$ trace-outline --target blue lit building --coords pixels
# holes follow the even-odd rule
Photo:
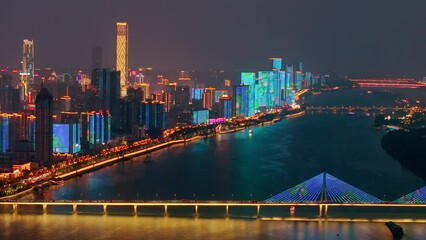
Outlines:
[[[238,86],[234,86],[234,116],[250,116],[249,113],[249,109],[250,105],[249,104],[250,100],[249,95],[249,86],[247,85],[236,85]]]
[[[232,118],[232,101],[230,97],[226,95],[224,96],[222,96],[219,101],[219,113],[218,117],[223,118]],[[250,113],[250,110],[249,111]]]
[[[9,120],[7,116],[4,116],[0,115],[0,153],[4,153],[8,151],[9,149]]]
[[[248,111],[249,116],[250,116],[256,113],[258,108],[256,98],[256,83],[257,85],[256,74],[253,72],[242,72],[241,75],[241,85],[248,85],[249,87],[249,113]]]
[[[296,71],[295,74],[295,82],[296,90],[298,91],[302,90],[303,86],[303,73],[300,71]]]
[[[202,124],[206,124],[208,122],[209,116],[209,111],[208,109],[204,109],[202,110],[194,110],[193,113],[193,124],[195,125]]]
[[[61,124],[53,124],[53,142],[52,144],[54,153],[68,153],[73,154],[81,151],[81,145],[80,141],[81,135],[80,129],[81,129],[80,125],[75,123],[69,124],[71,123],[63,123]]]
[[[191,99],[202,100],[202,97],[204,90],[203,88],[192,88],[192,94],[191,92],[192,97],[193,98]]]
[[[157,132],[155,133],[161,132],[161,130],[165,129],[166,120],[165,117],[165,107],[164,103],[160,101],[156,101],[149,99],[146,101],[141,103],[141,109],[140,124],[143,125],[148,132]]]

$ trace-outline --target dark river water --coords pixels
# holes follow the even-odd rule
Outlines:
[[[194,199],[199,200],[264,200],[320,173],[326,172],[372,195],[384,200],[394,200],[425,185],[424,181],[402,167],[381,148],[380,141],[385,132],[372,129],[374,115],[352,115],[344,114],[313,114],[291,119],[285,119],[276,124],[255,128],[252,135],[246,130],[235,133],[220,135],[185,145],[173,146],[151,154],[152,162],[146,163],[143,156],[107,167],[66,181],[63,186],[56,186],[25,197],[25,199],[146,200]],[[390,233],[382,223],[291,222],[241,219],[208,219],[149,217],[65,215],[18,215],[2,214],[0,226],[0,238],[15,239],[22,232],[34,233],[35,239],[51,239],[60,228],[62,239],[160,239],[198,239],[202,238],[227,239],[391,239]],[[335,106],[395,106],[395,96],[414,95],[416,99],[425,96],[423,90],[400,91],[397,95],[375,90],[370,94],[362,89],[325,93],[313,96],[306,100],[310,105]],[[426,232],[426,224],[404,224],[404,228],[411,239],[421,239]]]

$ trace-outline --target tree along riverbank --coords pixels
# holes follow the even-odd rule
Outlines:
[[[408,131],[402,130],[395,131],[391,131],[383,137],[381,143],[384,150],[389,153],[392,157],[400,162],[402,166],[406,168],[414,173],[426,181],[426,128],[421,128]]]

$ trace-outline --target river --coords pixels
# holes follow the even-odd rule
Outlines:
[[[321,173],[326,172],[372,195],[384,200],[394,200],[425,185],[424,181],[402,167],[381,148],[380,141],[385,132],[372,129],[374,116],[341,114],[325,114],[321,115],[307,115],[292,119],[285,119],[276,124],[255,128],[253,134],[249,134],[247,130],[234,133],[215,136],[182,146],[173,146],[151,154],[152,162],[146,163],[143,156],[107,167],[66,181],[63,186],[56,186],[25,197],[25,199],[108,200],[164,200],[169,199],[214,200],[263,200]],[[154,239],[168,238],[197,239],[206,237],[228,239],[276,239],[339,239],[391,239],[390,232],[380,223],[336,223],[264,221],[260,220],[225,219],[160,218],[111,216],[13,215],[4,214],[1,229],[4,237],[11,239],[15,231],[25,229],[39,232],[41,238],[54,235],[56,229],[64,228],[66,236],[77,236],[76,239],[84,239],[99,233],[97,239],[115,238],[125,232],[127,239],[132,239],[147,236]],[[355,106],[395,106],[394,96],[383,90],[375,90],[370,94],[364,89],[356,89],[325,93],[313,96],[306,101],[313,105],[334,106],[350,105]],[[408,224],[403,228],[410,229],[411,236],[424,236],[424,224]],[[410,92],[397,92],[402,96]],[[95,229],[109,229],[103,232]],[[51,225],[50,229],[43,228]]]

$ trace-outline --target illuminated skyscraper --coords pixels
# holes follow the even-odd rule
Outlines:
[[[247,85],[237,85],[235,86],[234,87],[234,116],[249,116],[249,106],[249,86]]]
[[[46,88],[42,88],[36,97],[36,103],[35,101],[36,111],[36,124],[35,133],[36,159],[41,165],[45,166],[51,164],[53,159],[53,148],[52,144],[53,136],[53,116],[52,118],[53,110],[53,97]]]
[[[33,83],[34,79],[34,40],[25,39],[23,40],[22,63],[22,69],[20,74],[21,76],[21,100],[25,102],[28,98],[29,89],[29,85]]]
[[[159,101],[155,101],[151,99],[148,99],[148,100],[142,103],[141,105],[140,124],[145,126],[145,128],[149,133],[150,134],[155,134],[153,135],[160,134],[161,130],[165,129],[165,122],[166,124],[165,115],[165,107],[164,103]]]
[[[218,117],[228,118],[232,118],[232,102],[231,98],[227,95],[223,95],[225,96],[220,97],[219,108],[219,112]]]
[[[120,95],[122,98],[126,96],[127,96],[127,89],[128,73],[127,75],[128,67],[128,26],[126,22],[117,22],[116,27],[117,25],[116,47],[116,70],[120,72]]]
[[[249,87],[249,116],[253,115],[257,110],[259,106],[257,105],[256,92],[256,74],[253,72],[242,72],[241,75],[241,85],[248,85]]]

